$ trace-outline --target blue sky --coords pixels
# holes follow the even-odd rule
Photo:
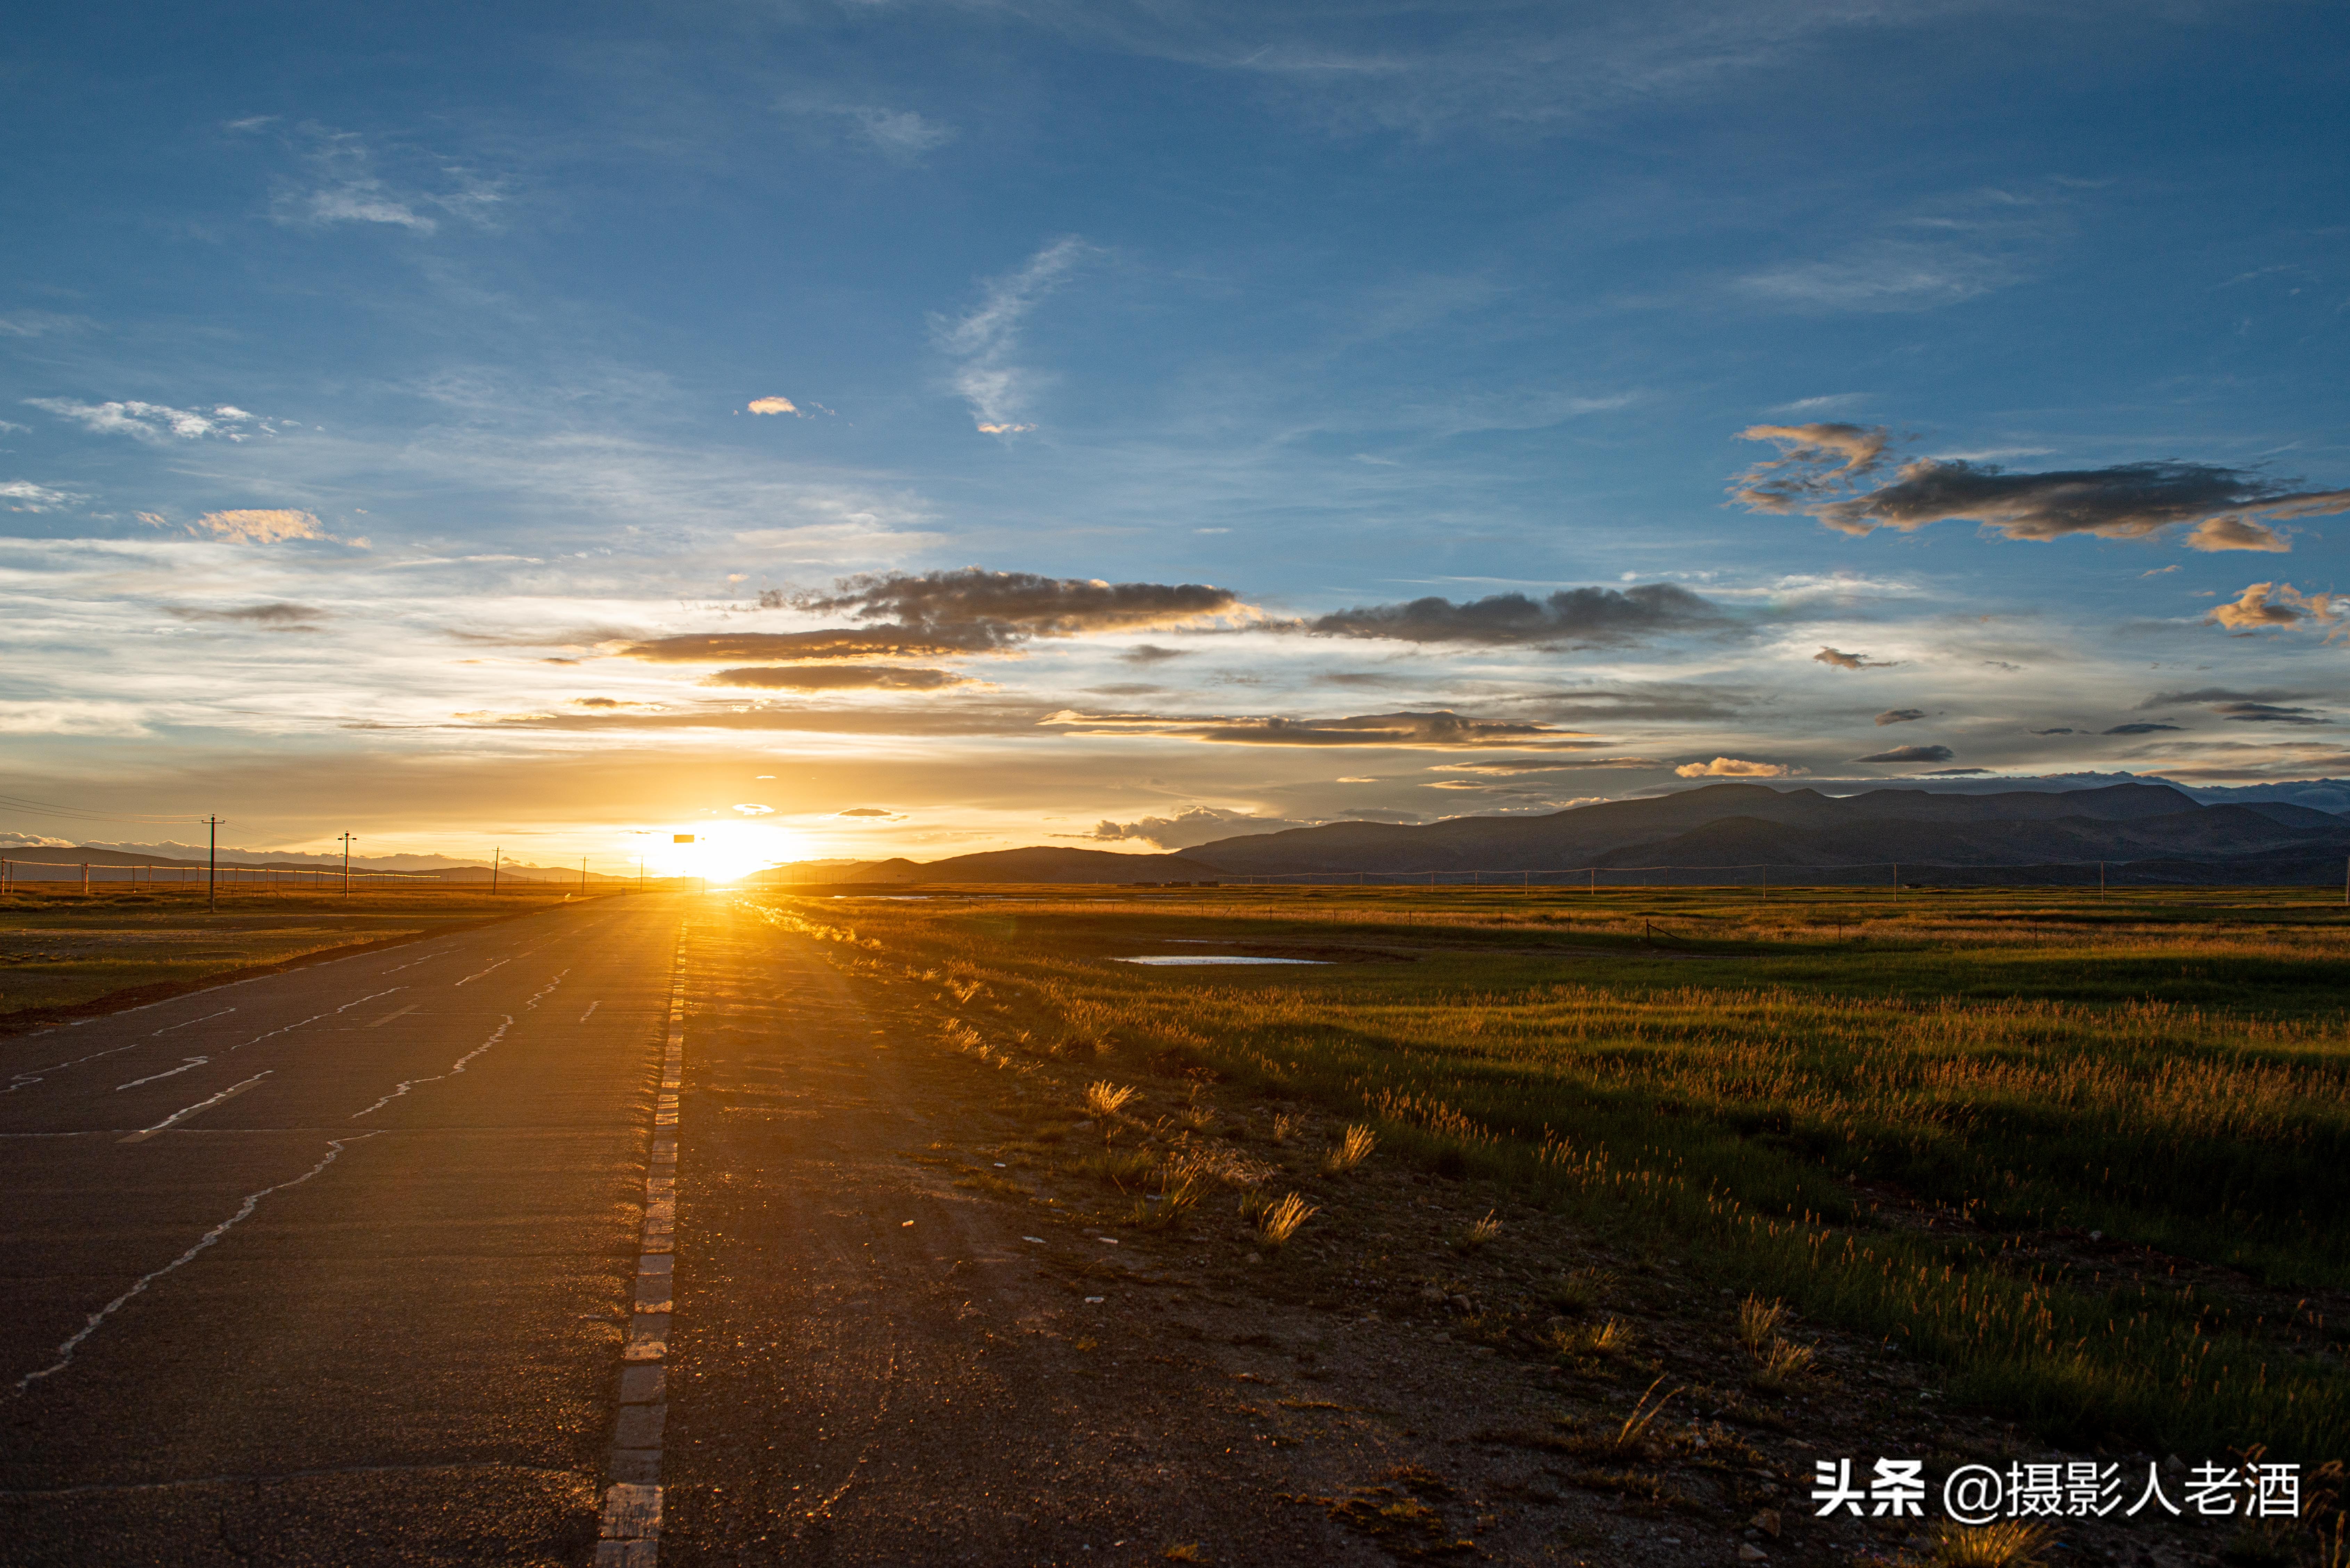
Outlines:
[[[2216,784],[2350,774],[2338,730],[2350,455],[2345,15],[2322,4],[1003,4],[847,1],[666,7],[136,8],[30,17],[0,63],[8,146],[0,298],[0,793],[95,814],[5,818],[25,836],[182,839],[170,819],[220,811],[244,844],[314,847],[348,828],[385,847],[624,856],[681,824],[723,825],[744,856],[944,852],[1054,840],[1148,849],[1268,823],[1535,810],[1720,777],[1837,778],[2127,770]]]

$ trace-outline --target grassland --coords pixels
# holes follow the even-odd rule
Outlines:
[[[1945,1367],[1960,1397],[2028,1421],[2052,1440],[2217,1452],[2256,1443],[2314,1462],[2350,1453],[2350,911],[2308,890],[1855,895],[1848,891],[1311,891],[1255,888],[1149,895],[996,889],[921,902],[754,896],[773,919],[823,940],[848,973],[936,975],[954,997],[997,999],[947,1025],[1015,1050],[1218,1079],[1367,1119],[1382,1144],[1441,1176],[1492,1178],[1616,1235],[1653,1235],[1730,1289],[1760,1291]],[[1191,951],[1319,959],[1321,968],[1146,970],[1111,960]]]
[[[100,888],[85,896],[65,884],[34,883],[0,898],[0,1031],[22,1030],[89,1008],[151,1000],[242,971],[293,962],[330,950],[456,929],[564,902],[567,895],[527,885],[497,893],[445,888],[361,888],[346,898],[339,891],[224,889],[216,912],[207,912],[203,889]]]

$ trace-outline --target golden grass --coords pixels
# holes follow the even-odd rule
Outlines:
[[[1326,1174],[1338,1174],[1359,1166],[1369,1157],[1377,1143],[1376,1134],[1367,1126],[1357,1124],[1347,1127],[1339,1145],[1326,1153],[1322,1162],[1322,1168]]]
[[[1737,1321],[1738,1338],[1747,1350],[1759,1355],[1766,1343],[1775,1337],[1785,1314],[1784,1303],[1776,1300],[1767,1303],[1750,1293],[1740,1304]]]
[[[1938,1525],[1929,1562],[1936,1568],[2043,1568],[2043,1550],[2055,1539],[2053,1532],[2045,1525],[2012,1520],[1972,1528],[1948,1523]]]
[[[1260,1238],[1266,1245],[1276,1248],[1286,1244],[1311,1217],[1319,1212],[1318,1208],[1305,1202],[1300,1195],[1292,1192],[1262,1209],[1255,1217],[1255,1228]]]
[[[1087,1086],[1085,1098],[1086,1107],[1095,1117],[1105,1120],[1115,1118],[1139,1093],[1136,1087],[1118,1085],[1105,1080],[1097,1080]]]

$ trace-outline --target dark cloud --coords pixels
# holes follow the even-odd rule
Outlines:
[[[732,668],[718,671],[703,680],[703,685],[772,690],[806,691],[884,690],[892,691],[933,691],[971,683],[970,679],[944,670],[859,664]]]
[[[305,629],[328,618],[328,611],[294,603],[273,602],[230,608],[166,606],[166,613],[189,622],[222,622],[247,624],[273,629]]]
[[[1891,437],[1881,426],[1752,426],[1742,438],[1776,442],[1782,454],[1739,475],[1730,488],[1733,499],[1755,511],[1806,514],[1844,533],[1866,535],[1884,526],[1906,532],[1944,520],[1973,521],[2012,539],[2043,541],[2081,534],[2116,538],[2143,538],[2179,525],[2191,525],[2183,543],[2199,551],[2284,551],[2291,547],[2277,521],[2350,511],[2350,490],[2299,491],[2251,471],[2207,463],[2154,461],[2094,469],[2020,473],[1966,460],[1921,458],[1901,463],[1890,483],[1877,483]]]
[[[2031,733],[2037,736],[2051,736],[2074,734],[2080,732],[2069,727],[2055,728],[2032,731]]]
[[[1178,626],[1251,614],[1230,590],[1200,585],[1117,584],[971,568],[948,573],[870,575],[839,579],[832,593],[762,593],[759,607],[846,616],[861,624],[793,633],[728,632],[627,639],[616,651],[623,657],[665,662],[920,659],[1001,652],[1035,639]],[[1124,656],[1143,662],[1180,656],[1179,650],[1138,649]]]
[[[660,662],[723,662],[737,660],[840,659],[945,657],[973,651],[904,628],[890,626],[776,634],[747,632],[681,635],[629,642],[617,651],[624,657]]]
[[[1145,666],[1190,656],[1191,650],[1172,649],[1146,643],[1138,645],[1118,655],[1121,661]]]
[[[924,574],[875,574],[840,579],[831,593],[794,595],[789,607],[808,613],[843,614],[858,622],[879,622],[970,651],[993,650],[1033,639],[1183,626],[1246,612],[1235,593],[1206,585],[1119,584],[971,568]]]
[[[1437,764],[1435,771],[1456,772],[1482,774],[1514,775],[1530,772],[1561,770],[1660,767],[1666,765],[1661,759],[1616,756],[1612,757],[1575,757],[1532,759],[1502,759],[1488,763]]]
[[[1875,716],[1874,724],[1883,726],[1921,720],[1927,716],[1925,711],[1914,709],[1898,709],[1882,711]]]
[[[605,711],[459,714],[453,723],[407,725],[359,720],[341,726],[348,729],[378,730],[454,728],[511,730],[668,732],[702,730],[749,732],[799,732],[894,736],[1035,736],[1053,711],[1048,705],[950,695],[911,708],[899,704],[802,706],[778,701],[754,701],[746,697],[699,706],[673,706],[653,712]]]
[[[1275,717],[1188,717],[1127,713],[1095,715],[1070,711],[1053,715],[1048,722],[1087,732],[1158,734],[1219,743],[1293,746],[1386,746],[1461,748],[1496,745],[1525,746],[1579,738],[1539,723],[1514,723],[1466,718],[1448,711],[1391,713],[1317,720],[1292,720]]]
[[[1921,776],[1929,777],[1955,777],[1988,774],[1992,770],[1978,767],[1931,770]]]
[[[2136,735],[2182,730],[2182,726],[2164,722],[2134,722],[2114,726],[2101,732],[2106,735]]]
[[[1951,761],[1955,754],[1950,747],[1939,744],[1918,744],[1900,747],[1855,759],[1858,762],[1889,763],[1939,763]]]
[[[2298,706],[2281,706],[2251,701],[2238,701],[2217,704],[2212,710],[2228,722],[2280,723],[2296,725],[2315,725],[2330,723],[2331,720],[2318,711]]]
[[[1892,667],[1899,661],[1871,660],[1866,655],[1847,652],[1830,647],[1823,647],[1812,657],[1814,661],[1849,670]]]
[[[613,711],[650,707],[658,709],[660,705],[631,701],[599,696],[570,699],[570,705],[585,709],[601,711]]]
[[[891,818],[899,815],[882,808],[859,807],[842,810],[835,815],[841,817],[860,818]]]
[[[2272,689],[2243,691],[2207,686],[2197,690],[2158,692],[2137,705],[2140,711],[2190,704],[2202,705],[2229,722],[2280,723],[2300,725],[2325,724],[2333,722],[2323,711],[2297,705],[2308,693]]]
[[[1540,602],[1521,593],[1505,593],[1458,604],[1436,596],[1399,604],[1357,607],[1320,617],[1306,625],[1313,634],[1417,642],[1591,648],[1615,646],[1668,633],[1720,630],[1730,623],[1723,612],[1705,598],[1674,585],[1657,583],[1624,589],[1585,587],[1554,593]]]

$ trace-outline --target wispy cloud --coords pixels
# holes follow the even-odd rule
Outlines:
[[[1813,661],[1848,670],[1892,667],[1900,661],[1875,660],[1863,654],[1848,652],[1831,647],[1823,647],[1813,656]]]
[[[366,539],[342,540],[328,533],[313,513],[292,509],[237,509],[203,514],[182,530],[191,535],[239,544],[264,545],[305,540],[326,541],[366,548]],[[140,513],[140,520],[156,528],[170,528],[175,525],[158,514]]]
[[[807,97],[794,97],[781,106],[787,111],[807,117],[827,118],[844,122],[867,147],[895,161],[910,164],[956,140],[961,132],[954,126],[915,110],[872,104],[854,104]]]
[[[92,404],[68,399],[36,398],[24,400],[26,404],[76,422],[93,433],[127,435],[151,444],[164,445],[175,440],[191,441],[211,438],[242,442],[255,433],[276,434],[276,422],[228,404],[216,405],[208,410],[185,409],[132,400]]]
[[[35,337],[77,332],[95,325],[88,317],[36,310],[24,310],[0,316],[0,337]]]
[[[1321,719],[1163,715],[1139,713],[1090,714],[1064,710],[1045,722],[1079,732],[1149,734],[1221,743],[1297,747],[1364,746],[1465,748],[1486,746],[1525,746],[1574,738],[1574,732],[1558,731],[1545,724],[1476,720],[1448,711],[1406,712]]]
[[[1855,762],[1895,764],[1951,762],[1955,755],[1951,748],[1939,744],[1915,744],[1898,747],[1853,759]]]
[[[502,182],[482,178],[462,164],[430,158],[432,185],[396,186],[380,172],[378,151],[360,134],[313,123],[303,125],[294,138],[300,174],[279,182],[270,210],[275,222],[292,227],[319,227],[345,223],[385,225],[427,235],[437,232],[442,216],[485,225],[507,198]]]
[[[43,513],[59,510],[88,499],[85,494],[52,488],[20,479],[0,482],[0,505],[12,512],[29,513]]]
[[[977,429],[985,434],[1007,435],[1035,429],[1023,420],[1040,379],[1037,373],[1014,363],[1022,325],[1039,303],[1062,285],[1075,269],[1098,251],[1081,238],[1067,235],[1042,248],[1020,271],[988,281],[979,307],[955,321],[934,320],[934,333],[941,349],[958,362],[951,382],[969,405]]]
[[[709,686],[808,691],[856,690],[933,691],[972,684],[971,679],[945,670],[862,664],[821,664],[794,666],[731,668],[716,671],[702,682]]]
[[[2206,621],[2239,633],[2300,627],[2303,625],[2333,625],[2350,610],[2350,599],[2320,592],[2303,593],[2289,583],[2261,582],[2248,586],[2235,600],[2214,607],[2205,617]]]

